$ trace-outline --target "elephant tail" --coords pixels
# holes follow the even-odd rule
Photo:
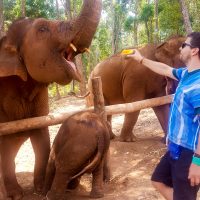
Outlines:
[[[104,156],[106,153],[109,147],[110,140],[109,139],[109,134],[107,130],[108,129],[97,131],[98,133],[97,138],[98,136],[97,152],[92,161],[82,170],[77,174],[70,179],[74,179],[77,178],[81,176],[85,173],[90,172],[92,172],[104,158]]]
[[[91,162],[81,171],[77,174],[75,176],[71,177],[71,181],[73,179],[75,179],[81,176],[85,173],[90,172],[88,171],[93,171],[99,162],[100,162],[102,155],[98,152],[92,161],[93,162]]]

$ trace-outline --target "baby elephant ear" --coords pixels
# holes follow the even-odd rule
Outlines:
[[[8,44],[6,44],[5,38],[1,38],[3,39],[0,42],[0,77],[6,77],[15,75],[20,77],[23,81],[27,81],[27,73],[26,69],[24,65],[21,61],[19,54],[15,46]]]

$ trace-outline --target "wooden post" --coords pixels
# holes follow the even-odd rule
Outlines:
[[[92,84],[92,88],[94,99],[94,111],[98,114],[103,117],[104,120],[107,120],[107,117],[105,111],[105,107],[103,94],[102,89],[102,82],[100,77],[96,77],[92,79],[91,78]]]

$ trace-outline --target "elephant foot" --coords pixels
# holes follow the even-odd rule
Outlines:
[[[104,170],[103,179],[104,183],[106,183],[110,182],[111,177],[110,170],[111,169],[106,169]]]
[[[92,190],[90,194],[90,198],[100,198],[104,197],[104,193],[102,191]]]
[[[111,178],[110,174],[105,174],[107,175],[104,175],[103,179],[104,183],[106,183],[110,182],[110,176]]]
[[[137,141],[137,137],[135,135],[131,134],[132,135],[125,136],[121,135],[119,139],[119,141],[124,142],[136,142]]]
[[[43,185],[38,185],[34,187],[34,192],[38,195],[44,194],[43,193]]]
[[[49,191],[46,196],[46,200],[65,200],[66,198],[65,199],[64,194],[58,194],[52,191]]]
[[[7,197],[11,198],[13,200],[21,200],[23,197],[24,196],[23,191],[21,188],[22,187],[14,188],[15,187],[9,188],[7,186]]]
[[[43,182],[44,178],[43,177],[41,178],[35,178],[34,181],[34,192],[39,195],[43,193],[44,181]]]

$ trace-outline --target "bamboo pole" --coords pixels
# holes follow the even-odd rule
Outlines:
[[[72,111],[74,112],[63,113],[57,114],[53,114],[45,116],[38,117],[26,119],[19,120],[10,122],[0,123],[0,136],[28,130],[40,128],[52,125],[60,124],[61,123],[65,120],[71,115],[80,111]],[[105,111],[107,115],[119,114],[124,113],[134,112],[143,109],[162,105],[171,103],[173,99],[173,95],[169,95],[167,96],[159,97],[130,103],[122,104],[118,104],[109,106],[105,106]],[[93,106],[89,108],[84,109],[80,110],[83,111],[93,110]]]

